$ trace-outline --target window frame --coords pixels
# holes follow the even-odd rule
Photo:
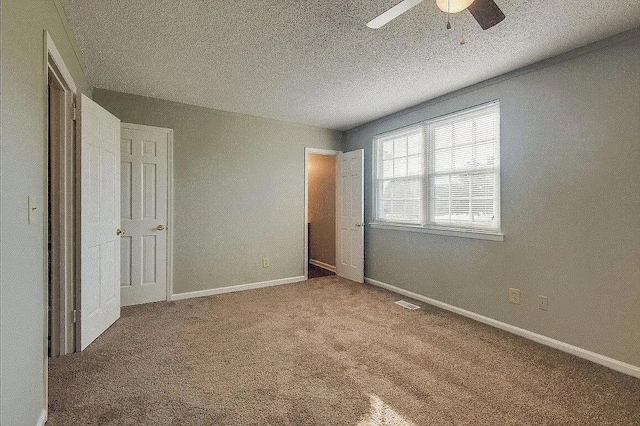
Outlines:
[[[374,228],[400,230],[499,241],[504,241],[502,230],[501,181],[501,112],[499,100],[495,100],[451,113],[446,114],[374,136],[372,141],[373,155],[372,176],[373,188],[373,222],[368,224]],[[498,112],[498,142],[494,148],[496,153],[496,164],[483,170],[473,168],[469,170],[470,174],[483,172],[490,173],[494,176],[494,183],[495,187],[493,199],[496,226],[489,226],[475,225],[468,222],[460,225],[436,223],[433,219],[434,215],[432,199],[432,180],[435,175],[432,171],[434,167],[434,157],[435,148],[432,138],[432,133],[434,125],[460,117],[479,113],[492,108],[496,108]],[[380,214],[381,202],[380,185],[383,180],[382,175],[382,142],[416,130],[420,127],[422,134],[422,173],[419,177],[421,181],[420,223],[413,221],[406,221],[382,218]],[[443,173],[448,176],[454,173]]]
[[[391,178],[377,177],[383,174],[382,142],[392,140],[414,132],[419,129],[424,143],[425,128],[422,123],[419,123],[389,132],[374,137],[373,153],[374,161],[374,205],[376,222],[388,224],[400,224],[408,226],[418,226],[424,223],[425,217],[423,206],[424,186],[424,177],[426,170],[426,154],[424,144],[422,146],[422,171],[420,175]],[[381,196],[379,184],[382,181],[405,180],[411,179],[413,177],[420,179],[420,187],[421,193],[420,195],[421,207],[418,221],[406,220],[395,220],[380,217],[380,200],[377,196]]]

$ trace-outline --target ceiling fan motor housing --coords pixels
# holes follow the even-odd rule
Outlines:
[[[464,10],[470,6],[475,0],[436,0],[438,7],[443,11],[447,13],[458,13]]]

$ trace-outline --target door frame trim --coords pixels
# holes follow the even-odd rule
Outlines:
[[[77,237],[75,216],[77,212],[76,193],[73,187],[75,178],[76,154],[72,105],[74,104],[77,87],[69,70],[48,31],[43,30],[43,75],[42,79],[43,97],[43,160],[42,164],[43,180],[43,193],[40,203],[42,207],[43,256],[43,375],[44,403],[43,416],[46,421],[48,402],[48,364],[49,294],[49,252],[48,243],[50,230],[48,225],[49,177],[49,110],[50,106],[48,96],[49,74],[51,70],[62,87],[67,108],[65,112],[65,118],[62,122],[64,135],[64,144],[66,153],[65,160],[70,161],[73,166],[70,174],[64,173],[60,174],[61,185],[65,190],[65,196],[70,197],[71,202],[65,206],[72,219],[67,225],[71,228],[65,228],[64,232],[69,233],[70,238],[65,240],[66,255],[63,260],[70,273],[71,281],[71,291],[65,291],[64,300],[51,301],[59,306],[71,307],[71,312],[63,309],[61,322],[51,325],[61,327],[57,331],[56,335],[70,336],[71,344],[63,345],[60,349],[63,354],[71,353],[67,349],[77,350],[76,342],[77,328],[71,317],[73,310],[78,308],[75,304],[75,295],[77,278],[75,261],[77,257],[76,247]]]
[[[309,255],[308,248],[309,241],[308,228],[308,217],[309,185],[309,179],[308,175],[309,169],[309,154],[317,154],[337,157],[343,151],[325,149],[305,147],[304,176],[304,245],[303,274],[306,280],[308,280],[308,259]]]
[[[167,264],[166,301],[172,300],[173,293],[174,275],[173,261],[174,261],[174,173],[174,134],[173,129],[152,126],[121,122],[121,129],[125,128],[131,130],[135,130],[159,133],[167,136]]]
[[[50,231],[48,223],[49,210],[47,205],[50,196],[48,179],[49,171],[48,157],[49,153],[49,103],[48,98],[49,72],[53,74],[60,85],[63,92],[65,109],[60,131],[65,137],[61,142],[64,153],[61,159],[64,163],[71,164],[71,169],[58,174],[60,187],[64,189],[64,198],[71,201],[61,208],[63,216],[69,216],[70,220],[63,225],[60,233],[64,235],[60,250],[64,269],[69,275],[59,280],[58,298],[64,300],[52,300],[51,309],[55,306],[60,322],[51,325],[58,328],[51,335],[64,340],[51,346],[59,350],[52,356],[70,354],[77,350],[76,337],[78,330],[72,318],[73,311],[78,309],[75,303],[76,284],[78,280],[75,269],[77,257],[76,199],[77,195],[74,189],[76,179],[75,170],[77,171],[75,138],[74,134],[75,128],[72,114],[77,92],[77,87],[49,33],[44,30],[44,59],[45,109],[44,120],[45,135],[44,139],[45,157],[43,174],[44,182],[44,194],[42,199],[44,243],[45,328],[45,349],[47,353],[49,294],[49,264],[48,243]]]

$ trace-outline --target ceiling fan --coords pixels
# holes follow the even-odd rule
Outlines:
[[[436,0],[438,7],[443,11],[450,14],[462,12],[466,9],[472,14],[483,30],[487,30],[505,19],[505,15],[493,0]],[[378,29],[425,0],[404,0],[367,23],[368,28]],[[450,28],[449,21],[446,28]]]

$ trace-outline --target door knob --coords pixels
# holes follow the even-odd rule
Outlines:
[[[362,227],[364,225],[362,223],[361,223],[354,224],[358,227]]]
[[[159,231],[161,231],[166,229],[168,228],[164,225],[161,224],[159,225],[155,228]]]
[[[119,236],[125,234],[125,229],[117,229],[116,234]]]

